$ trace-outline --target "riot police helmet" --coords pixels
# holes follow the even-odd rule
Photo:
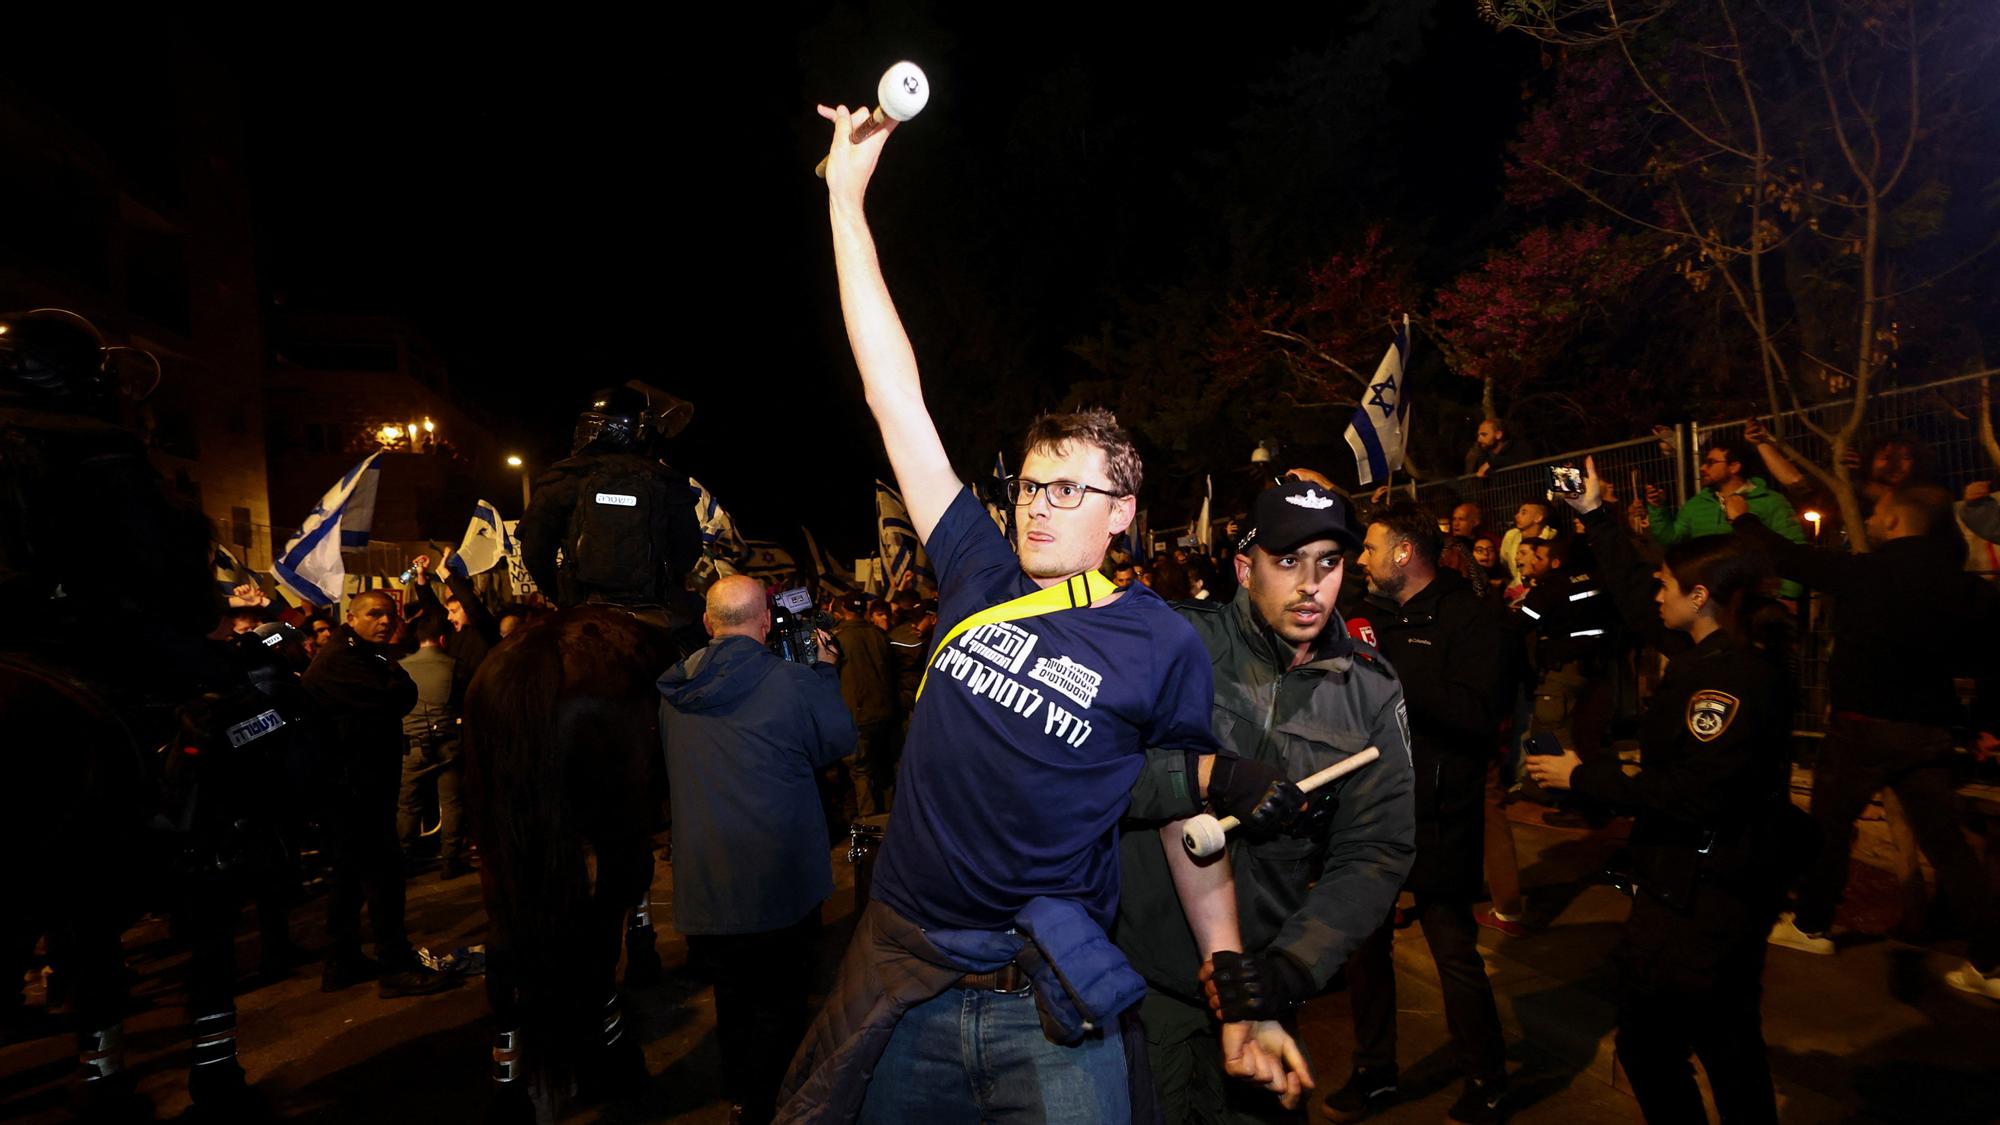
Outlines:
[[[657,443],[677,435],[692,418],[693,406],[686,401],[636,379],[597,391],[580,415],[573,437],[572,452],[601,451],[653,454]]]
[[[87,319],[65,310],[42,308],[0,315],[0,389],[29,394],[39,398],[85,400],[99,396],[110,384],[103,338]]]
[[[647,443],[651,421],[650,404],[644,392],[627,386],[612,386],[595,392],[579,417],[573,437],[573,452],[593,451],[638,452]]]
[[[239,661],[248,679],[263,693],[272,694],[280,683],[304,672],[311,662],[302,635],[296,628],[282,621],[271,621],[236,636],[232,642],[236,649]]]

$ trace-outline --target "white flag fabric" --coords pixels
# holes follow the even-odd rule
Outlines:
[[[725,563],[740,563],[748,557],[749,551],[731,516],[699,481],[690,476],[688,485],[696,491],[696,514],[701,530],[705,551],[711,559]]]
[[[1406,314],[1360,403],[1344,436],[1356,459],[1358,485],[1363,486],[1386,482],[1403,462],[1409,410],[1405,379],[1409,346],[1408,318]]]
[[[478,574],[494,568],[510,555],[517,553],[517,548],[511,544],[506,524],[493,503],[479,499],[461,543],[448,564],[453,571],[463,576]]]
[[[900,494],[879,479],[876,483],[876,505],[880,556],[885,564],[889,589],[893,591],[900,588],[905,575],[910,573],[929,574],[928,561]]]
[[[336,482],[305,519],[298,535],[289,540],[272,569],[280,583],[304,600],[321,607],[338,603],[344,588],[346,574],[341,550],[367,546],[380,470],[374,466],[382,451],[373,452]]]

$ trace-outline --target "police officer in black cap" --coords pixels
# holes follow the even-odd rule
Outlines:
[[[564,608],[597,601],[630,607],[659,607],[663,624],[683,619],[684,577],[701,556],[702,540],[688,477],[666,463],[656,447],[680,431],[692,417],[692,405],[635,380],[597,392],[578,420],[570,457],[553,465],[540,479],[518,529],[524,563],[537,585]]]
[[[1317,482],[1289,481],[1256,497],[1250,529],[1233,561],[1240,591],[1227,604],[1191,600],[1176,607],[1200,635],[1214,665],[1213,729],[1227,753],[1201,762],[1172,816],[1187,816],[1203,794],[1221,805],[1221,790],[1262,787],[1272,776],[1297,781],[1374,745],[1381,760],[1305,797],[1285,785],[1304,812],[1235,833],[1227,852],[1235,874],[1243,956],[1218,956],[1211,977],[1221,1019],[1290,1019],[1293,1008],[1323,988],[1388,914],[1414,855],[1411,769],[1402,692],[1394,673],[1370,645],[1354,639],[1334,605],[1347,570],[1344,554],[1361,543],[1345,500]],[[1166,1121],[1282,1120],[1280,1101],[1246,1083],[1225,1084],[1200,961],[1154,832],[1161,821],[1128,822],[1121,844],[1122,887],[1117,942],[1150,985],[1142,1010],[1152,1070]],[[1173,795],[1172,763],[1161,761],[1141,781],[1155,792],[1134,795],[1139,812]],[[1301,1054],[1287,1063],[1296,1072],[1305,1064]]]

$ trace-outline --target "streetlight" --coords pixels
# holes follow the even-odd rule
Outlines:
[[[524,517],[531,497],[531,487],[529,475],[525,460],[520,455],[509,455],[506,459],[506,464],[520,472],[523,508]]]
[[[1800,513],[1801,518],[1811,525],[1813,541],[1817,542],[1821,528],[1822,515],[1818,510],[1808,509]]]

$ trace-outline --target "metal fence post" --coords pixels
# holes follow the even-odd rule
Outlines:
[[[1698,439],[1699,429],[1697,423],[1683,422],[1674,426],[1674,496],[1677,510],[1687,504],[1689,497],[1690,469],[1689,450]]]

